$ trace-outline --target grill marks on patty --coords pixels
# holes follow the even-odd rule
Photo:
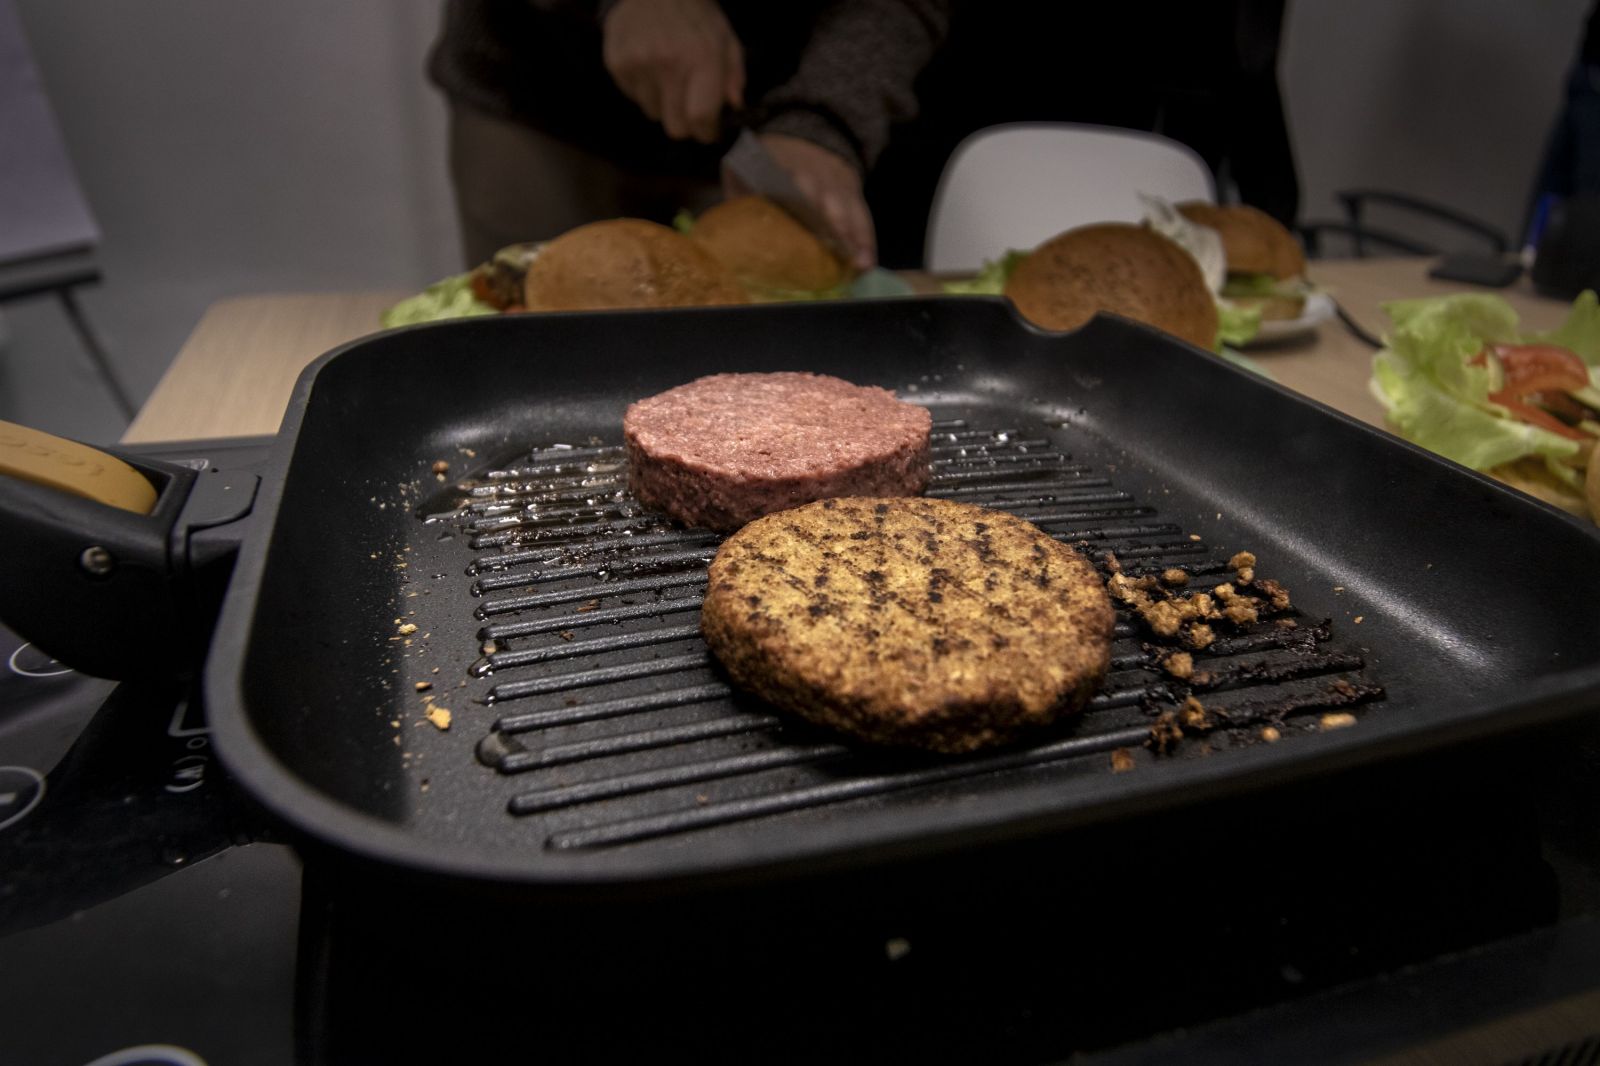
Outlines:
[[[951,501],[918,499],[824,501],[760,520],[728,540],[713,563],[702,625],[709,644],[737,683],[812,720],[871,740],[958,752],[998,743],[1082,704],[1107,668],[1112,624],[1111,606],[1095,571],[1073,552],[1018,518]]]

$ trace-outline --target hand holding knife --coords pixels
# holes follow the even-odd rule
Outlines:
[[[860,180],[852,166],[832,152],[802,139],[779,134],[759,136],[745,126],[722,162],[724,186],[729,195],[754,194],[767,197],[799,221],[835,254],[861,272],[869,269],[877,262],[872,222],[860,189]]]

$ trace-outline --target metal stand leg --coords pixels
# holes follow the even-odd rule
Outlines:
[[[113,370],[104,350],[82,310],[71,287],[61,287],[57,292],[65,313],[78,335],[82,344],[116,404],[127,419],[132,420],[136,413],[136,406]]]

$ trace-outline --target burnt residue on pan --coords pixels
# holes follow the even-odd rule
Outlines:
[[[1045,427],[981,427],[952,419],[934,422],[930,494],[1003,509],[1030,521],[1094,561],[1112,588],[1118,611],[1111,671],[1084,713],[1016,746],[956,759],[879,752],[820,733],[729,690],[699,638],[697,616],[718,534],[676,527],[643,508],[628,491],[622,447],[599,441],[534,448],[453,484],[424,509],[426,521],[451,526],[470,574],[482,653],[471,670],[478,700],[497,714],[476,747],[481,763],[525,783],[506,807],[517,818],[548,818],[545,847],[557,850],[613,847],[968,779],[976,781],[1075,761],[1104,773],[1137,771],[1169,759],[1224,758],[1229,750],[1347,726],[1385,695],[1359,649],[1342,645],[1328,619],[1306,618],[1271,575],[1271,558],[1256,559],[1239,544],[1220,551],[1053,444]]]

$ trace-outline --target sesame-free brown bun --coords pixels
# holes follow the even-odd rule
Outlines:
[[[1104,223],[1075,228],[1050,239],[1029,254],[1013,271],[1003,290],[1027,319],[1047,329],[1070,330],[1080,327],[1100,311],[1112,312],[1160,328],[1204,349],[1214,346],[1219,323],[1215,301],[1196,261],[1177,244],[1144,227],[1121,223]]]
[[[732,271],[741,283],[759,294],[762,290],[810,292],[833,289],[845,279],[845,265],[796,219],[765,197],[749,196],[728,200],[707,210],[697,218],[689,237]]]
[[[1298,277],[1304,274],[1306,266],[1303,250],[1290,232],[1274,218],[1253,207],[1241,204],[1221,205],[1198,201],[1175,205],[1177,210],[1191,222],[1218,230],[1223,244],[1227,271],[1231,273],[1266,274],[1281,280]]]
[[[523,285],[525,307],[530,311],[556,311],[689,306],[748,302],[746,295],[730,271],[692,241],[669,228],[644,220],[624,218],[581,225],[548,243],[529,266]]]

